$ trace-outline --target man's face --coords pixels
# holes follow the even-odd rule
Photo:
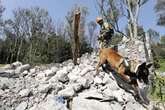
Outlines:
[[[103,23],[103,20],[102,20],[97,23],[100,25],[104,24]]]

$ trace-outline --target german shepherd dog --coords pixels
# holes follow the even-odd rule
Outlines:
[[[147,64],[145,63],[144,63],[138,66],[136,72],[132,72],[129,67],[125,62],[125,58],[120,55],[114,50],[111,48],[101,48],[99,52],[99,61],[96,67],[96,76],[99,72],[99,67],[102,66],[104,71],[105,67],[104,69],[103,64],[107,64],[109,65],[111,70],[116,71],[114,72],[118,74],[122,77],[121,78],[132,86],[134,90],[134,94],[135,98],[140,99],[142,100],[139,92],[139,87],[138,82],[142,82],[146,84],[148,84],[149,80],[148,81],[149,72],[149,68],[150,68],[152,64],[145,65]]]

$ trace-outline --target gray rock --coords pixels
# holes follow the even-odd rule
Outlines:
[[[73,88],[75,92],[77,92],[81,90],[82,89],[82,85],[77,83],[75,84],[73,84]]]
[[[77,66],[75,66],[74,69],[73,68],[71,72],[69,72],[68,76],[70,81],[75,82],[80,76],[79,75],[81,71],[81,69]]]
[[[134,40],[134,44],[132,46],[132,42],[126,42],[122,43],[121,41],[122,45],[121,43],[120,46],[118,50],[121,55],[125,57],[129,58],[129,60],[136,60],[140,62],[145,62],[146,60],[145,51],[144,47],[144,43],[142,41],[138,40]]]
[[[12,62],[11,67],[12,69],[16,69],[18,67],[22,65],[22,63],[18,61],[17,61],[13,63]]]
[[[10,70],[0,69],[0,77],[9,77],[7,78],[16,77],[14,78],[18,77],[15,73],[15,71],[14,70]]]
[[[123,109],[122,105],[117,102],[114,102],[110,104],[111,108],[111,110],[123,110]],[[134,110],[133,108],[132,110]],[[127,109],[126,108],[126,110],[127,110]]]
[[[94,79],[93,71],[91,71],[89,72],[84,76],[82,77],[86,79],[87,79],[87,80],[90,86],[92,83],[93,85]]]
[[[37,108],[38,104],[33,104],[33,106],[28,109],[31,110],[38,110],[38,106]]]
[[[114,98],[118,100],[116,101],[123,103],[124,102],[123,95],[125,92],[125,91],[121,89],[117,90],[112,90],[109,88],[108,88],[104,90],[103,93],[105,96],[110,97],[116,97]]]
[[[36,105],[35,109],[33,107],[33,110],[38,110],[38,109],[41,110],[68,110],[66,106],[66,103],[64,102],[60,102],[62,101],[58,100],[56,96],[51,95],[50,94],[47,98],[46,102],[41,102],[37,107]]]
[[[84,98],[84,99],[90,97],[96,98],[99,99],[104,99],[103,95],[96,90],[90,90],[86,92],[84,92],[79,94],[79,97]]]
[[[107,86],[110,90],[115,91],[120,89],[117,83],[115,82],[117,81],[114,81],[108,84],[107,85]]]
[[[38,91],[41,93],[47,93],[52,87],[52,85],[50,84],[40,84],[38,88]]]
[[[45,81],[45,77],[46,79],[45,75],[46,76],[44,72],[42,70],[41,72],[37,72],[36,75],[35,79],[38,81]]]
[[[135,102],[135,100],[133,96],[132,95],[132,94],[126,92],[122,94],[123,101],[124,100],[128,102]]]
[[[49,69],[45,70],[44,72],[48,78],[49,77],[50,77],[55,75],[55,72],[53,70]]]
[[[73,63],[69,63],[67,67],[67,71],[69,72],[73,69],[74,65]]]
[[[3,96],[4,92],[1,88],[0,91],[0,96]]]
[[[90,87],[90,81],[82,77],[81,76],[78,80],[77,78],[77,84],[78,82],[81,86],[82,84],[82,87],[86,89]]]
[[[52,92],[54,95],[58,93],[60,90],[64,89],[64,85],[62,83],[58,82],[59,83],[54,83],[52,84],[53,88],[52,86],[53,91]]]
[[[69,78],[67,74],[68,74],[67,70],[66,69],[62,69],[62,70],[57,71],[56,75],[55,75],[59,81],[64,83],[70,80],[69,79]]]
[[[30,69],[30,65],[29,64],[25,64],[25,65],[20,66],[16,68],[15,73],[19,74],[20,73],[21,73],[26,70],[29,70]]]
[[[11,88],[15,85],[12,84],[15,84],[15,80],[12,78],[0,77],[0,88],[3,90]]]
[[[103,82],[102,83],[106,85],[107,84],[109,84],[113,82],[116,82],[111,72],[109,74],[105,74],[103,80]]]
[[[127,107],[124,109],[129,110],[144,110],[145,109],[142,105],[137,102],[128,102],[125,106]]]
[[[72,106],[72,110],[110,110],[111,107],[110,107],[109,103],[104,102],[100,102],[96,100],[90,100],[79,97],[74,97],[76,98],[73,98]]]
[[[15,109],[16,110],[25,110],[27,107],[27,102],[23,102],[19,104]]]
[[[58,95],[61,96],[66,97],[64,98],[69,98],[74,96],[75,94],[75,92],[72,86],[70,86],[58,92]]]
[[[22,90],[18,93],[21,97],[27,97],[31,91],[28,89],[24,89]]]
[[[103,83],[103,79],[101,77],[97,76],[94,78],[94,84],[97,85],[102,84]]]
[[[51,66],[51,70],[55,73],[59,70],[57,67],[53,66],[52,68]]]
[[[81,71],[80,75],[83,76],[89,72],[95,69],[91,66],[89,65]]]
[[[50,83],[53,84],[51,83],[55,83],[59,82],[59,81],[56,75],[52,76],[49,80]]]
[[[31,69],[30,70],[30,74],[33,74],[37,71],[35,70],[37,69],[33,68]]]
[[[20,74],[23,76],[24,76],[28,75],[28,71],[26,70]]]

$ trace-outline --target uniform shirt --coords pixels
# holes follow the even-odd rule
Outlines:
[[[104,30],[108,30],[112,29],[111,25],[109,23],[105,22],[103,22],[102,26],[101,24],[101,29]]]

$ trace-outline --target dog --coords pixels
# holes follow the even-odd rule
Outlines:
[[[119,74],[123,80],[124,79],[127,83],[131,84],[135,92],[134,94],[136,97],[140,97],[139,90],[139,88],[138,81],[143,83],[148,84],[149,80],[148,81],[149,72],[149,68],[150,68],[152,64],[148,64],[147,66],[145,62],[140,65],[137,66],[135,72],[131,71],[130,67],[127,63],[126,59],[119,54],[114,50],[111,48],[101,48],[99,52],[99,61],[96,67],[96,75],[100,74],[99,73],[99,67],[103,66],[103,70],[105,70],[105,67],[103,65],[105,64],[110,66],[111,70],[115,71],[115,73]]]

